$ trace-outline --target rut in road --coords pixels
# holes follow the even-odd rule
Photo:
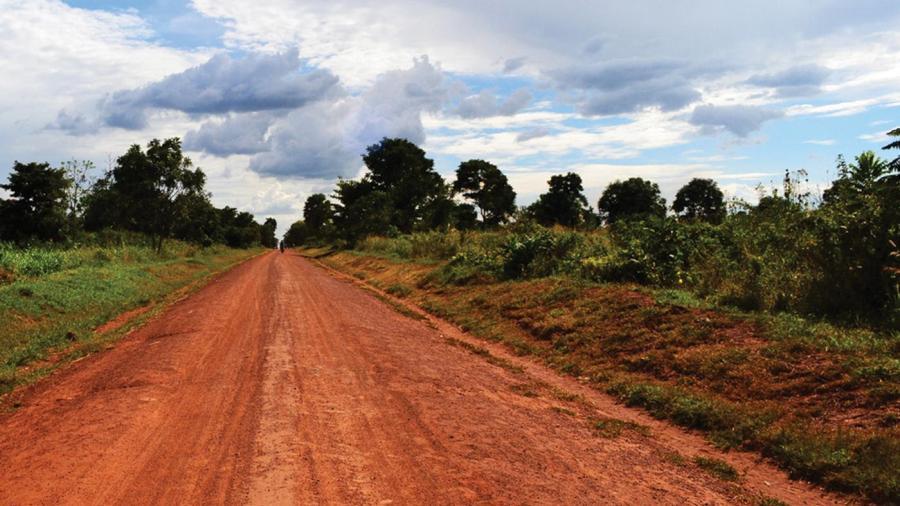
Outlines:
[[[528,504],[730,504],[753,501],[760,493],[806,504],[830,504],[836,499],[802,483],[791,482],[769,466],[742,455],[746,477],[738,483],[724,482],[675,457],[678,448],[715,452],[699,439],[616,405],[608,398],[561,377],[556,384],[579,391],[582,400],[575,400],[546,385],[557,376],[533,363],[518,371],[493,364],[447,341],[446,331],[403,316],[359,288],[292,254],[266,253],[231,270],[102,354],[83,360],[20,394],[21,409],[0,418],[0,504]],[[591,418],[607,412],[628,414],[650,427],[649,432],[625,430],[614,437],[600,437],[590,424]]]

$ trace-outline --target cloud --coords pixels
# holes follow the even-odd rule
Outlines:
[[[703,127],[710,133],[726,130],[739,137],[745,137],[760,128],[764,122],[783,116],[783,112],[756,106],[732,105],[727,106],[709,105],[702,105],[695,108],[689,120],[691,124]]]
[[[265,135],[276,118],[272,114],[264,112],[231,115],[221,120],[211,120],[203,123],[199,129],[190,131],[184,136],[183,145],[186,150],[199,151],[223,157],[238,154],[254,154],[262,152],[270,148]]]
[[[305,104],[291,110],[233,114],[223,119],[210,120],[185,137],[185,147],[223,157],[238,154],[250,154],[249,169],[261,175],[285,179],[355,177],[362,166],[360,156],[367,145],[374,144],[384,137],[403,137],[420,144],[425,141],[425,130],[422,123],[422,113],[440,111],[457,90],[455,84],[448,80],[441,69],[423,57],[415,60],[410,68],[388,72],[377,77],[372,86],[359,95],[335,93],[326,98]]]
[[[502,70],[504,74],[513,72],[519,69],[524,65],[526,61],[526,57],[518,57],[505,60]]]
[[[807,140],[802,143],[807,144],[823,146],[829,146],[834,145],[836,141],[833,139],[826,139],[820,140],[810,139],[812,140]]]
[[[821,86],[825,83],[831,72],[828,68],[813,64],[795,66],[775,73],[760,74],[750,77],[746,82],[753,85],[775,89],[778,96],[787,98],[813,95],[821,92]]]
[[[546,128],[538,127],[520,132],[516,137],[516,142],[526,142],[526,141],[543,137],[550,135],[550,130]]]
[[[697,74],[699,70],[668,60],[627,60],[588,65],[575,65],[550,72],[551,79],[563,90],[574,90],[579,111],[587,115],[612,115],[632,112],[649,107],[656,107],[663,111],[678,110],[699,100],[701,96],[689,78]]]
[[[524,89],[519,89],[510,95],[506,100],[501,102],[495,94],[488,90],[484,90],[478,94],[467,97],[461,101],[455,112],[462,117],[468,119],[475,118],[481,118],[495,116],[507,116],[515,114],[527,106],[531,102],[532,97],[531,93]]]
[[[114,92],[101,105],[101,115],[105,125],[129,129],[141,129],[147,126],[147,112],[152,109],[175,110],[190,114],[220,114],[230,112],[246,112],[297,108],[339,92],[338,78],[326,70],[314,70],[299,74],[301,63],[296,50],[278,54],[253,54],[243,59],[234,59],[226,54],[218,54],[205,63],[136,89]]]

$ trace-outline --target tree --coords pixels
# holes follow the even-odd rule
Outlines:
[[[190,205],[198,203],[198,197],[204,194],[205,175],[199,168],[192,170],[192,161],[182,154],[180,138],[171,138],[164,141],[154,139],[148,143],[146,152],[138,145],[132,145],[126,153],[117,159],[116,166],[95,185],[96,196],[90,199],[90,205],[95,209],[87,211],[91,218],[85,220],[93,225],[112,226],[146,233],[150,235],[158,252],[162,249],[164,239],[171,236],[178,220],[187,218],[191,213]]]
[[[260,241],[263,247],[274,248],[278,246],[278,241],[275,235],[277,227],[277,222],[274,218],[268,217],[260,228]]]
[[[582,180],[578,174],[568,173],[564,175],[553,175],[548,182],[549,188],[548,192],[540,195],[537,201],[529,207],[530,214],[540,223],[546,226],[557,224],[568,227],[575,227],[582,223],[590,212],[587,205],[587,200],[583,194]]]
[[[61,168],[64,172],[67,178],[71,183],[67,191],[67,215],[70,231],[74,231],[80,229],[82,225],[81,221],[83,217],[88,196],[94,181],[91,173],[94,169],[94,164],[90,161],[83,161],[71,160],[62,163]]]
[[[453,193],[459,193],[477,206],[484,226],[489,227],[496,226],[507,222],[516,209],[515,204],[516,193],[508,182],[507,177],[494,165],[483,160],[469,160],[460,164],[456,172],[456,179],[453,185]]]
[[[424,151],[408,140],[396,138],[392,139],[384,138],[379,143],[367,147],[363,160],[369,171],[363,179],[372,191],[382,193],[387,199],[391,214],[390,223],[402,232],[409,233],[421,223],[425,215],[426,209],[431,202],[442,197],[445,193],[445,184],[442,178],[433,168],[433,160],[426,157]]]
[[[302,245],[309,239],[308,228],[303,220],[294,222],[286,233],[283,239],[286,246],[289,247],[294,247]]]
[[[898,138],[896,140],[883,147],[882,149],[887,150],[895,149],[900,150],[900,128],[896,128],[886,133],[888,136]],[[894,171],[900,171],[900,155],[898,155],[890,164]]]
[[[673,206],[673,210],[681,217],[691,220],[700,220],[718,224],[724,219],[726,212],[723,193],[718,187],[717,183],[711,179],[694,178],[677,192]]]
[[[307,234],[313,236],[322,237],[326,235],[327,229],[332,223],[334,212],[332,205],[324,194],[319,193],[309,196],[304,204],[303,216]]]
[[[617,180],[607,186],[598,202],[598,211],[605,222],[610,224],[622,219],[631,217],[650,216],[665,217],[665,201],[660,195],[658,184],[636,177],[621,181]]]
[[[51,168],[48,163],[32,163],[24,164],[16,161],[8,178],[8,183],[0,186],[10,193],[11,198],[3,203],[0,220],[3,224],[2,239],[6,240],[21,241],[32,239],[59,241],[63,239],[66,222],[66,197],[71,181],[66,178],[64,170]]]
[[[821,295],[839,294],[826,300],[833,312],[849,311],[887,312],[897,307],[900,288],[900,227],[900,176],[891,164],[881,159],[871,150],[856,156],[854,163],[846,163],[842,157],[838,158],[838,178],[824,194],[821,209],[816,215],[818,231],[821,235],[821,249],[815,253],[821,256],[823,277]]]
[[[338,237],[346,241],[352,245],[359,239],[368,235],[391,235],[398,230],[391,225],[392,216],[391,199],[385,191],[374,189],[371,182],[365,179],[361,181],[339,180],[333,196],[336,202],[333,220]]]

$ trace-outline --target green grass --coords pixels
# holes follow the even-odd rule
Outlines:
[[[739,478],[739,473],[729,464],[719,459],[696,456],[693,460],[696,465],[718,478],[724,481],[737,481]]]
[[[169,240],[166,253],[159,255],[144,246],[89,247],[60,250],[47,249],[17,250],[8,246],[0,246],[0,262],[13,277],[0,285],[0,327],[0,393],[6,392],[21,384],[29,382],[40,376],[42,367],[29,367],[58,352],[83,353],[90,351],[98,337],[93,334],[95,328],[123,312],[161,302],[171,293],[254,254],[256,250],[236,250],[220,247],[202,249]]]

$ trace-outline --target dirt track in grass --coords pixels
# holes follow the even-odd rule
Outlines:
[[[765,496],[793,504],[830,504],[841,500],[805,483],[788,480],[783,473],[747,454],[718,452],[698,437],[616,404],[612,399],[532,362],[480,342],[439,321],[406,317],[356,285],[294,254],[273,252],[253,259],[229,271],[126,338],[110,350],[81,361],[27,389],[12,394],[19,409],[0,417],[0,504],[679,504],[753,504]],[[738,481],[724,480],[693,463],[697,456],[725,460],[739,472]]]

